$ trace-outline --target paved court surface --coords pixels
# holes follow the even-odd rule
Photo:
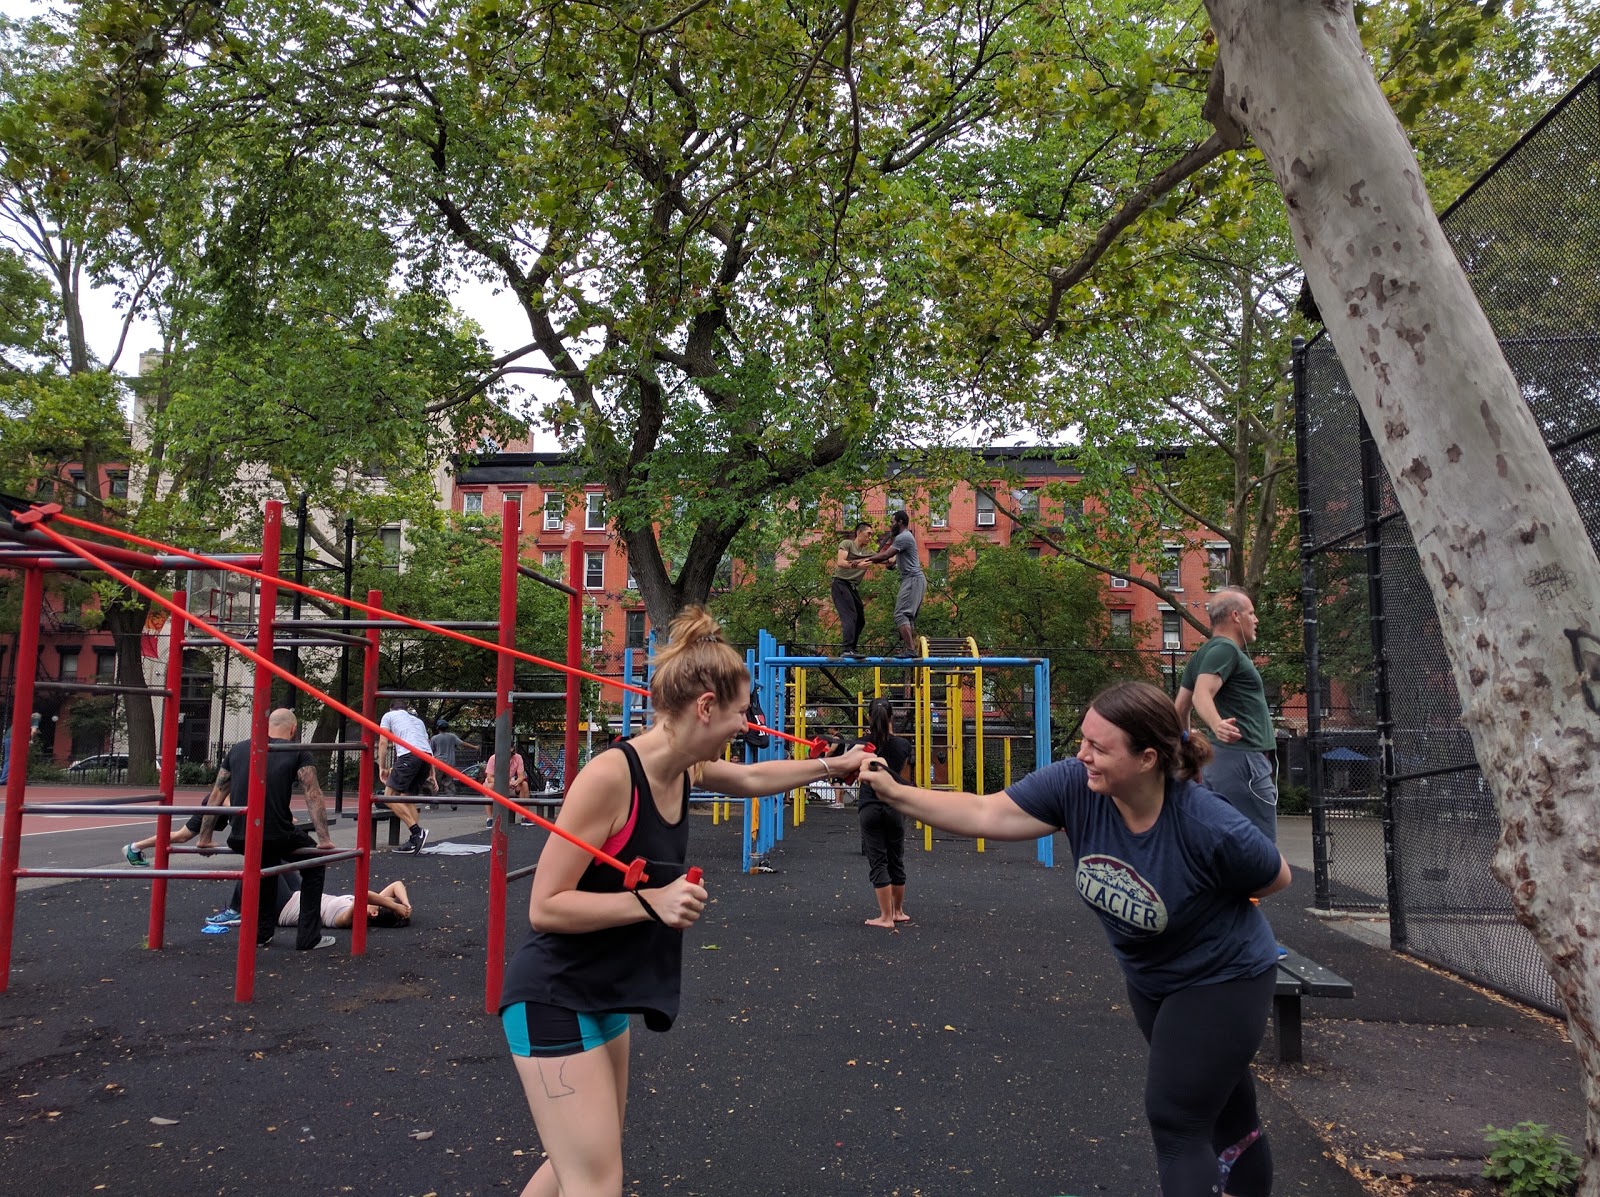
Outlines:
[[[666,1036],[636,1029],[626,1165],[629,1195],[992,1197],[1155,1193],[1154,1168],[1140,1101],[1144,1052],[1102,932],[1073,894],[1069,871],[1036,866],[1030,846],[943,842],[909,861],[911,925],[898,935],[861,925],[872,909],[852,811],[813,810],[775,852],[776,874],[741,876],[736,829],[696,813],[690,859],[705,866],[715,902],[689,940],[684,1015]],[[0,999],[0,1172],[17,1194],[516,1194],[538,1160],[538,1142],[483,993],[486,856],[376,856],[374,880],[406,879],[419,913],[410,929],[372,932],[365,958],[335,952],[262,954],[254,1004],[232,1002],[233,935],[200,935],[201,920],[227,896],[221,882],[173,885],[167,950],[143,950],[145,884],[78,880],[23,895],[10,989]],[[1308,1004],[1306,1068],[1265,1067],[1264,1117],[1278,1163],[1278,1193],[1355,1197],[1365,1190],[1332,1156],[1378,1163],[1399,1156],[1412,1175],[1451,1175],[1452,1160],[1481,1151],[1478,1128],[1536,1118],[1574,1135],[1583,1127],[1576,1062],[1551,1024],[1310,917],[1308,878],[1273,904],[1279,936],[1357,983],[1357,1000]],[[467,843],[487,841],[478,814],[440,812],[425,821]],[[516,830],[512,865],[533,860],[542,832]],[[349,864],[331,870],[330,892],[349,889]],[[513,912],[526,904],[526,880],[511,890]]]

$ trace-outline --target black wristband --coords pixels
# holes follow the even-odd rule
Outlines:
[[[664,922],[659,915],[638,890],[630,891],[652,920],[659,924],[665,926]]]

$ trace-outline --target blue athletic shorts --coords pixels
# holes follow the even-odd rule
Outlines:
[[[558,1058],[577,1054],[600,1046],[622,1035],[629,1027],[629,1016],[624,1013],[583,1013],[535,1002],[518,1002],[507,1007],[501,1014],[503,1029],[512,1055],[527,1057]]]

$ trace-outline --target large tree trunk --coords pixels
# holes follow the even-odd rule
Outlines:
[[[142,687],[148,685],[143,669],[142,638],[150,602],[130,591],[108,605],[103,626],[113,634],[116,651],[116,682],[120,685]],[[128,782],[134,784],[152,784],[158,780],[158,747],[153,701],[150,695],[127,694],[123,696],[127,723],[128,745]]]
[[[1207,0],[1223,63],[1226,108],[1262,149],[1283,191],[1306,274],[1396,489],[1428,578],[1480,764],[1498,802],[1504,830],[1494,867],[1549,963],[1582,1064],[1589,1108],[1583,1197],[1599,1197],[1600,1053],[1595,1021],[1600,995],[1600,882],[1593,845],[1600,840],[1600,684],[1577,646],[1600,648],[1600,568],[1582,522],[1424,192],[1415,156],[1370,71],[1347,0]]]

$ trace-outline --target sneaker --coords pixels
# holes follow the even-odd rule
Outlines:
[[[230,926],[240,926],[241,918],[239,911],[231,909],[225,909],[207,917],[206,922],[213,925]]]
[[[149,867],[149,863],[143,855],[142,851],[138,849],[131,842],[123,847],[124,856],[129,865],[137,867]]]
[[[492,828],[494,825],[494,821],[493,817],[487,818],[486,819],[484,824],[486,828]]]
[[[209,935],[218,935],[227,933],[232,929],[228,924],[212,923],[209,922],[202,925],[201,929],[201,933]]]
[[[1281,960],[1286,958],[1289,953],[1288,949],[1282,945],[1276,945],[1278,958]]]
[[[331,935],[324,935],[310,948],[301,950],[314,950],[325,949],[333,946],[337,943],[337,939]]]
[[[426,829],[418,825],[411,834],[406,850],[413,854],[421,854],[428,839],[428,833]]]

